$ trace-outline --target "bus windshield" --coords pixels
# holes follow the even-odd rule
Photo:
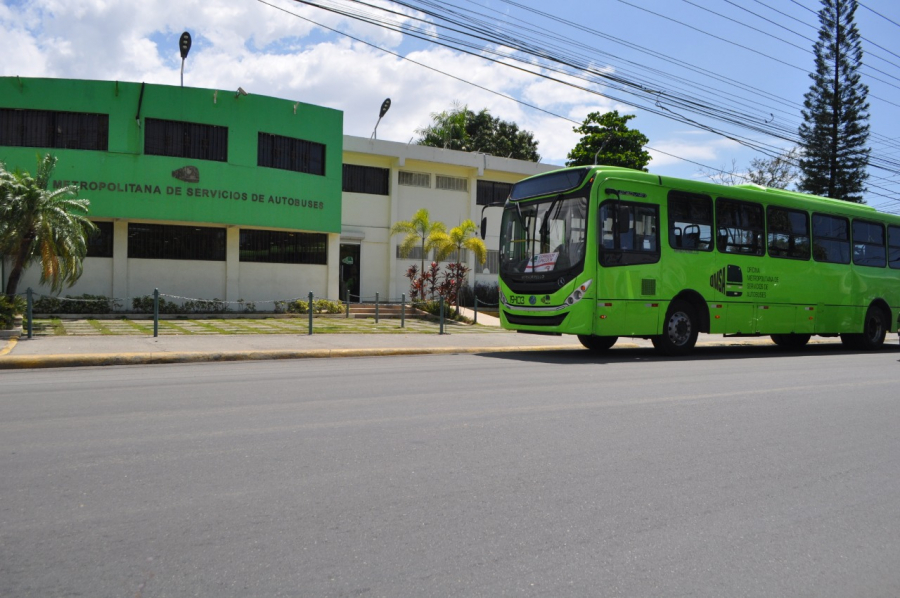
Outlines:
[[[510,202],[506,205],[502,218],[500,238],[500,274],[515,275],[546,272],[561,272],[582,265],[585,253],[586,228],[588,201],[586,197],[574,197],[564,198],[561,195],[538,202]]]

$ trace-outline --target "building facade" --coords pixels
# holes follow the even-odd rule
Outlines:
[[[341,298],[349,287],[352,299],[397,298],[408,288],[405,269],[419,259],[400,259],[396,249],[401,239],[389,237],[390,225],[426,207],[432,218],[454,227],[467,217],[480,222],[483,204],[503,198],[514,181],[555,168],[548,165],[342,135],[342,112],[294,101],[230,91],[118,82],[1,77],[0,82],[0,159],[8,168],[33,171],[37,154],[51,153],[59,159],[50,187],[77,186],[78,196],[90,199],[90,217],[99,227],[91,242],[82,277],[62,295],[88,294],[119,298],[127,308],[132,298],[151,294],[154,288],[173,298],[257,302],[260,310],[270,309],[264,302],[304,297]],[[496,266],[490,261],[476,270],[473,256],[463,256],[474,272],[468,283],[496,281]],[[18,286],[49,295],[49,288],[39,286],[39,268],[31,267]],[[488,209],[488,249],[496,249],[499,209]],[[8,258],[3,271],[4,285],[10,268]]]

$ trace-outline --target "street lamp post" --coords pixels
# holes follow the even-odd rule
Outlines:
[[[384,100],[381,106],[379,116],[372,134],[371,139],[377,139],[377,127],[381,120],[387,112],[391,106],[391,102],[390,97]]]
[[[186,57],[187,57],[191,47],[191,35],[186,31],[182,33],[180,38],[179,43],[180,52],[182,60],[181,69],[181,87],[183,87],[183,80],[184,64]]]

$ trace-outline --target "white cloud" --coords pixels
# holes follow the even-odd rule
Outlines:
[[[408,54],[409,58],[460,78],[455,79],[350,39],[332,34],[286,12],[296,13],[387,48],[397,48],[402,40],[399,34],[285,0],[266,0],[286,10],[282,11],[257,1],[193,0],[161,0],[153,2],[127,2],[112,0],[34,0],[0,4],[0,75],[121,80],[178,85],[181,62],[176,42],[182,30],[190,31],[195,42],[185,66],[185,85],[234,91],[239,86],[250,92],[331,107],[344,111],[344,131],[351,135],[370,136],[383,98],[392,97],[392,108],[379,126],[379,138],[407,141],[431,121],[431,114],[445,110],[457,100],[475,110],[488,107],[492,114],[534,132],[544,161],[561,164],[578,139],[571,122],[527,107],[487,90],[510,95],[580,123],[589,112],[634,112],[605,98],[473,56],[430,45]],[[723,146],[721,139],[686,144],[682,134],[671,140],[651,144],[660,149],[686,158],[716,160]],[[669,164],[673,159],[660,154],[654,156],[653,166]],[[578,86],[585,82],[566,78]]]

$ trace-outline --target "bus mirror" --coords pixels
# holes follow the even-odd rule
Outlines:
[[[482,217],[481,221],[481,225],[480,232],[482,240],[484,240],[486,237],[487,221],[486,217]]]

